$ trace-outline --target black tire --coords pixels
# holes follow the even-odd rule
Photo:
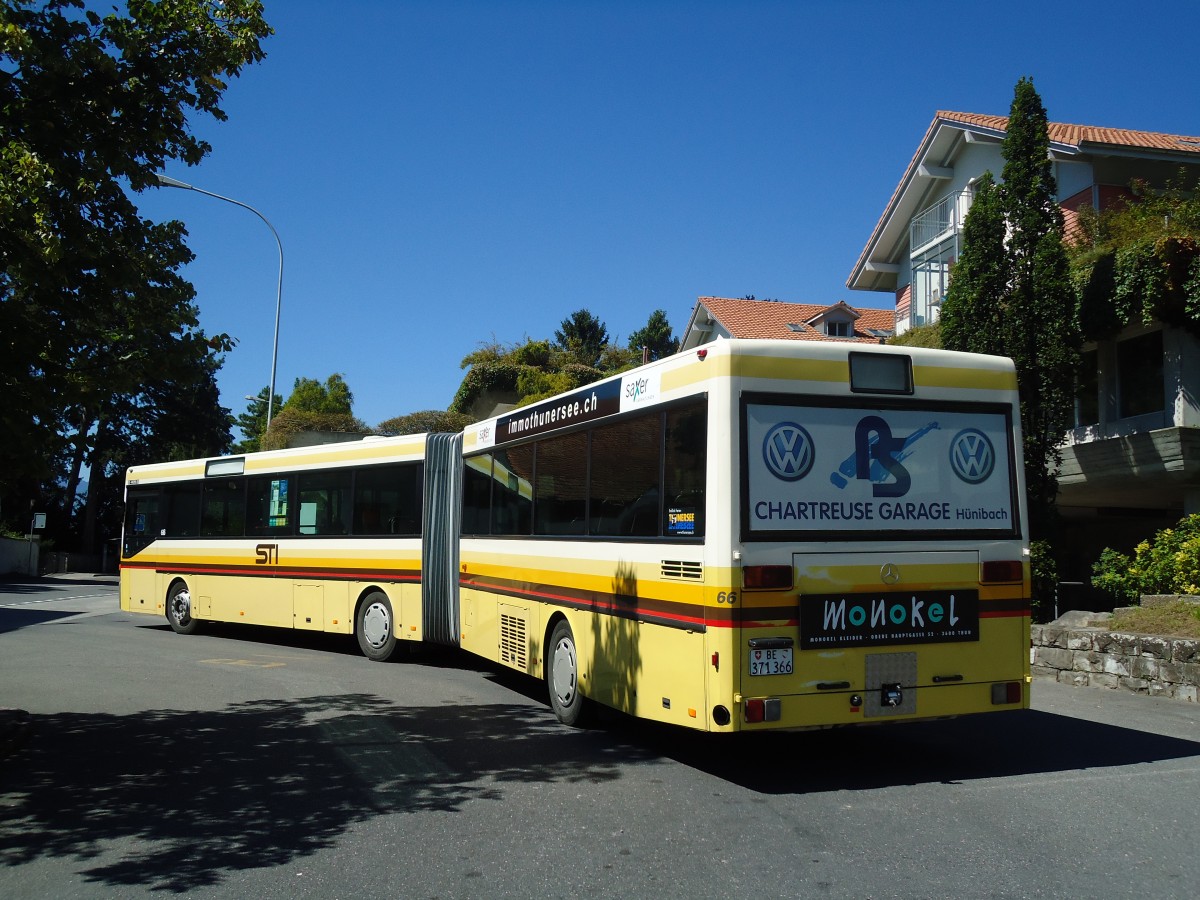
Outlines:
[[[571,627],[565,619],[556,624],[549,640],[545,675],[551,707],[560,722],[568,726],[579,726],[585,721],[587,703],[580,689],[578,654]]]
[[[355,630],[360,648],[365,656],[372,661],[386,661],[391,657],[396,647],[395,622],[390,601],[382,591],[375,591],[365,597],[360,605],[357,613]]]
[[[195,633],[199,626],[199,620],[193,617],[190,592],[186,584],[182,582],[175,582],[169,590],[166,602],[166,618],[173,631],[179,634],[188,635]]]

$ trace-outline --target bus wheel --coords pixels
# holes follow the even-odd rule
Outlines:
[[[375,661],[386,661],[392,654],[396,644],[394,633],[392,608],[389,600],[383,592],[376,591],[366,597],[359,608],[356,625],[356,633],[359,645],[364,655],[369,659]]]
[[[187,635],[194,633],[198,629],[199,621],[192,616],[190,591],[184,582],[177,582],[169,589],[166,606],[166,616],[172,630],[177,633]]]
[[[547,661],[546,676],[551,706],[557,718],[565,725],[572,726],[581,724],[584,717],[585,701],[579,687],[579,667],[578,656],[572,630],[568,622],[562,619],[554,628],[549,643],[549,657]]]

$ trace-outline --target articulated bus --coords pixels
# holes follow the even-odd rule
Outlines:
[[[1029,707],[1029,563],[1016,378],[1009,359],[931,350],[828,342],[721,340],[471,426],[461,434],[390,438],[130,468],[120,584],[122,609],[164,615],[174,630],[188,634],[205,621],[240,622],[353,634],[367,657],[383,661],[405,640],[448,644],[546,681],[555,716],[573,725],[597,702],[632,715],[714,732],[807,728],[917,720]]]

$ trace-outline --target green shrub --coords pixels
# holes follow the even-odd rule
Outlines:
[[[1132,558],[1108,547],[1093,566],[1092,585],[1119,601],[1135,603],[1140,596],[1150,594],[1200,594],[1200,514],[1193,514],[1182,518],[1175,527],[1159,530],[1151,540],[1143,541],[1136,546]]]
[[[1030,544],[1031,560],[1031,612],[1034,620],[1040,622],[1048,621],[1051,617],[1054,606],[1055,593],[1058,579],[1056,561],[1053,555],[1051,544],[1047,541],[1035,541]]]

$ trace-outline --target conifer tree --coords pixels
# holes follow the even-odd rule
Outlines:
[[[1070,423],[1080,342],[1076,308],[1062,236],[1063,221],[1049,156],[1049,138],[1046,112],[1030,78],[1017,82],[1002,151],[1005,159],[1002,184],[993,191],[985,182],[964,226],[963,248],[943,310],[943,341],[946,348],[997,353],[1012,357],[1016,365],[1024,442],[1025,471],[1029,501],[1031,538],[1040,539],[1052,536],[1060,443]]]
[[[945,300],[939,321],[943,346],[972,352],[1005,355],[1000,323],[1008,279],[1005,257],[1006,221],[999,190],[990,172],[986,172],[977,185],[974,199],[963,226],[962,252],[953,272],[951,288]]]

